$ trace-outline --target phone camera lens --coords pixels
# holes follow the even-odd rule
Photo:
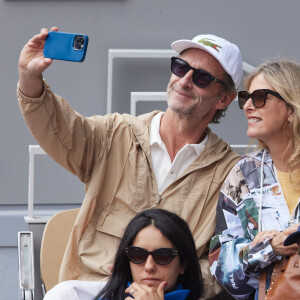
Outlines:
[[[76,50],[81,50],[83,48],[84,44],[84,37],[82,36],[77,35],[77,37],[76,35],[74,41],[73,45]]]

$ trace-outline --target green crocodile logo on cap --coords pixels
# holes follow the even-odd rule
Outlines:
[[[220,51],[216,48],[222,48],[222,47],[216,44],[209,41],[209,40],[214,41],[213,39],[204,38],[200,40],[198,40],[198,43],[200,43],[206,46],[212,47],[214,49],[219,52]]]

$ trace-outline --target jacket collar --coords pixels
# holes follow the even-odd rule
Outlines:
[[[211,130],[208,126],[207,130],[208,140],[205,147],[204,151],[199,155],[195,162],[188,167],[187,171],[192,171],[201,167],[204,167],[222,159],[228,152],[232,151],[229,144],[224,141],[211,131]],[[156,111],[135,117],[130,115],[124,115],[124,117],[129,124],[132,128],[134,134],[147,156],[151,162],[150,147],[150,131],[151,123],[153,116],[161,111],[156,110]]]
[[[260,149],[256,150],[256,151],[245,154],[244,157],[250,157],[255,159],[259,161],[263,160],[262,159],[263,154],[264,150],[265,149]],[[265,150],[265,156],[264,161],[267,163],[272,162],[272,158],[268,150]]]

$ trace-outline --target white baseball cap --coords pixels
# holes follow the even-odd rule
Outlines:
[[[171,45],[172,48],[179,53],[187,49],[192,48],[196,48],[201,49],[207,52],[216,58],[220,63],[225,70],[232,78],[236,89],[238,89],[241,83],[243,76],[243,72],[242,57],[239,48],[234,44],[222,38],[209,34],[203,34],[195,37],[191,40],[184,39],[175,41]]]

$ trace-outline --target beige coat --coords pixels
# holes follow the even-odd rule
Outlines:
[[[140,211],[150,208],[163,208],[176,213],[187,221],[194,236],[199,258],[207,254],[208,243],[214,232],[216,206],[220,188],[229,171],[238,159],[238,155],[230,149],[229,145],[219,138],[208,129],[208,139],[205,149],[177,180],[160,195],[152,168],[149,140],[150,123],[157,111],[137,117],[129,115],[112,114],[85,118],[72,110],[69,104],[59,96],[52,93],[46,83],[44,93],[40,98],[34,99],[27,98],[18,91],[19,104],[26,123],[39,144],[54,160],[74,174],[85,184],[86,194],[72,232],[60,271],[60,281],[71,279],[89,280],[106,279],[108,275],[107,264],[112,263],[118,243],[129,220]],[[211,277],[203,281],[205,285],[211,285]],[[200,262],[208,267],[207,260]],[[203,270],[204,276],[208,275],[208,270]]]

